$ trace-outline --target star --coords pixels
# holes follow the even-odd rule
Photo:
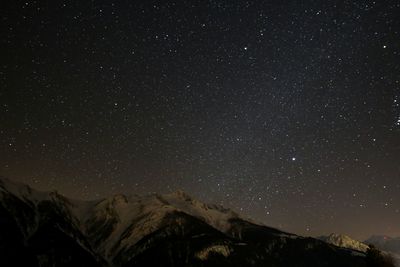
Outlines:
[[[289,4],[283,1],[266,4],[257,0],[232,5],[223,1],[205,1],[200,5],[194,1],[180,1],[174,4],[164,1],[136,6],[126,1],[103,2],[98,5],[49,4],[36,1],[25,2],[21,5],[6,4],[1,7],[6,19],[2,41],[0,72],[1,97],[0,112],[0,145],[6,153],[2,154],[2,175],[50,190],[55,188],[69,197],[88,199],[104,198],[116,193],[132,194],[163,193],[182,189],[195,199],[212,204],[219,203],[234,210],[242,208],[245,215],[271,226],[285,225],[287,231],[315,236],[333,232],[344,232],[357,238],[368,238],[373,228],[388,234],[395,234],[394,230],[386,230],[385,225],[400,220],[399,213],[394,212],[393,203],[400,203],[399,170],[398,166],[400,131],[400,83],[396,69],[400,48],[391,44],[400,43],[399,26],[395,18],[400,8],[395,2],[376,1],[367,8],[352,1],[342,5],[320,0]],[[345,219],[346,225],[337,225],[324,219],[332,217]]]

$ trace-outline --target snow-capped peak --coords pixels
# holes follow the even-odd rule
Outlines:
[[[351,249],[356,250],[363,252],[366,252],[369,247],[369,246],[359,241],[355,240],[348,236],[347,235],[331,233],[329,236],[325,236],[318,238],[326,242],[337,246]]]
[[[130,244],[134,244],[142,238],[159,228],[167,215],[176,212],[182,212],[199,219],[219,230],[225,233],[230,227],[230,219],[234,218],[238,218],[238,215],[229,209],[225,209],[216,205],[209,205],[196,200],[181,190],[172,193],[163,195],[157,194],[153,194],[142,196],[132,196],[118,195],[99,201],[91,207],[89,211],[85,213],[76,213],[76,215],[83,225],[96,225],[100,222],[106,222],[108,228],[113,230],[105,237],[99,248],[108,255],[114,251],[123,249]],[[90,227],[85,231],[94,231]],[[89,218],[86,214],[90,214]]]

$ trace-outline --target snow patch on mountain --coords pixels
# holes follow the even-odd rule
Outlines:
[[[214,245],[204,248],[196,253],[195,256],[197,258],[201,260],[206,260],[209,258],[210,254],[216,254],[221,255],[225,257],[227,257],[231,254],[231,250],[228,246],[224,245]]]
[[[226,209],[220,206],[207,204],[201,202],[191,198],[191,197],[182,191],[178,191],[171,194],[161,196],[168,204],[176,208],[177,210],[182,211],[190,215],[198,218],[204,221],[220,231],[225,232],[229,229],[230,225],[229,220],[233,218],[239,218],[238,214],[229,209]]]
[[[348,236],[347,235],[337,234],[332,233],[328,236],[325,236],[319,237],[319,239],[331,244],[341,247],[355,250],[363,252],[367,251],[369,247],[365,244],[359,241],[355,240]]]

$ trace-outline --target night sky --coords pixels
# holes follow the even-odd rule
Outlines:
[[[230,1],[226,0],[194,1],[21,1],[7,0],[0,3],[0,175],[29,184],[41,190],[56,190],[68,196],[83,199],[95,199],[119,193],[130,194],[166,193],[181,189],[202,201],[221,204],[265,224],[303,235],[342,233],[363,239],[372,234],[400,235],[400,1],[326,1]]]

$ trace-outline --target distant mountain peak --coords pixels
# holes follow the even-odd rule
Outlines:
[[[366,252],[367,251],[369,247],[365,244],[348,236],[343,234],[331,233],[331,234],[327,236],[322,236],[318,238],[326,242],[340,247],[347,248],[360,251],[362,252]]]

